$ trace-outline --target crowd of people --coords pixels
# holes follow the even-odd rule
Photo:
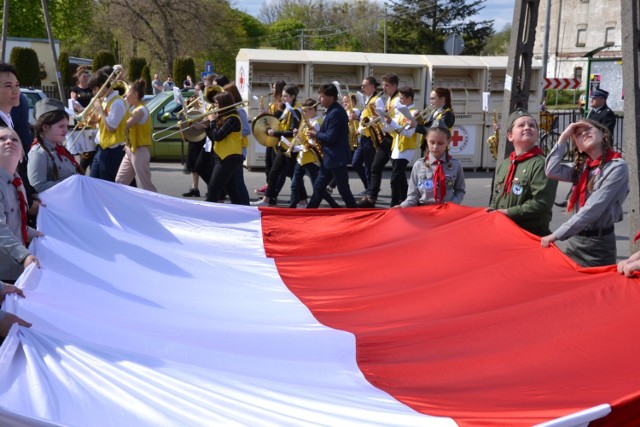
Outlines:
[[[341,206],[331,195],[336,187],[346,208],[372,208],[378,206],[384,166],[391,162],[391,209],[462,202],[466,192],[463,166],[449,151],[455,119],[450,89],[437,87],[430,92],[428,109],[416,109],[413,87],[401,86],[397,74],[387,73],[379,81],[371,75],[362,79],[360,101],[355,94],[342,95],[336,82],[320,85],[315,98],[298,99],[299,87],[279,80],[272,85],[271,101],[262,113],[272,116],[278,125],[265,129],[265,136],[276,142],[266,148],[266,186],[255,191],[262,196],[254,206],[273,206],[288,177],[291,182],[290,208],[318,208],[323,200],[336,209]],[[0,63],[0,205],[0,230],[2,254],[0,261],[0,299],[11,292],[23,297],[22,291],[11,285],[28,265],[40,263],[28,250],[29,241],[42,235],[33,225],[39,206],[38,194],[75,174],[84,174],[87,167],[92,177],[127,185],[134,183],[149,191],[157,191],[151,180],[149,147],[152,143],[152,119],[142,100],[147,88],[143,79],[121,87],[113,83],[119,79],[117,71],[108,66],[89,75],[87,69],[78,69],[78,83],[72,90],[71,114],[78,113],[84,123],[98,127],[95,153],[88,164],[84,156],[75,157],[65,148],[71,113],[60,100],[48,99],[36,103],[34,134],[27,142],[16,132],[22,119],[12,119],[12,109],[20,107],[21,97],[14,67]],[[583,267],[616,264],[615,223],[622,220],[622,205],[628,193],[628,166],[611,144],[610,124],[595,116],[569,124],[546,159],[538,144],[539,132],[537,120],[526,110],[516,110],[509,116],[506,137],[513,150],[508,160],[499,163],[488,212],[504,215],[527,232],[539,236],[542,248],[558,240],[568,240],[566,254]],[[200,197],[200,179],[206,184],[206,201],[216,203],[228,198],[232,204],[250,205],[250,197],[242,175],[251,129],[239,89],[224,76],[209,75],[196,84],[188,77],[183,84],[196,92],[185,104],[201,112],[199,121],[185,123],[200,133],[198,138],[189,141],[185,172],[191,175],[191,185],[184,197]],[[573,215],[555,231],[549,229],[558,180],[573,183],[566,210]],[[356,199],[349,185],[348,165],[352,166],[366,189]],[[621,274],[632,275],[640,268],[639,253],[617,265]],[[0,336],[14,323],[30,325],[14,315],[0,312]],[[573,165],[563,161],[570,144],[576,147]],[[305,189],[304,176],[311,181],[311,196]],[[602,90],[593,93],[594,98],[606,96]],[[152,90],[161,88],[155,77]],[[420,152],[408,175],[409,164]]]

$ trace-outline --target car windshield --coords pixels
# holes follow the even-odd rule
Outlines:
[[[167,93],[160,93],[154,97],[146,102],[146,105],[149,111],[153,110],[165,100],[169,96],[173,96]]]

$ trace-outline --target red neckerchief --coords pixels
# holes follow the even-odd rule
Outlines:
[[[567,212],[571,212],[576,202],[579,202],[580,207],[584,206],[586,199],[586,192],[589,173],[592,169],[599,166],[601,162],[602,156],[596,159],[586,162],[586,166],[580,176],[577,184],[573,188],[567,208]],[[615,158],[621,158],[621,154],[613,150],[609,151],[605,159],[605,163]]]
[[[443,203],[446,195],[446,180],[444,170],[442,165],[445,161],[436,159],[431,165],[437,165],[433,175],[434,197],[436,203],[439,204]],[[429,162],[429,154],[427,152],[426,158],[428,164]]]
[[[21,231],[24,243],[25,247],[28,243],[27,224],[27,202],[24,194],[21,190],[23,183],[20,177],[14,177],[12,184],[16,189],[18,195],[20,208],[21,220]]]
[[[543,150],[537,145],[528,151],[518,156],[517,157],[515,151],[511,153],[509,158],[511,163],[507,176],[505,180],[503,188],[502,195],[508,194],[511,190],[513,180],[516,172],[517,164],[521,163],[529,159],[538,155],[543,155]]]
[[[62,161],[62,157],[66,157],[74,166],[77,169],[79,169],[79,165],[75,159],[74,158],[63,145],[59,144],[56,144],[54,148],[60,161]]]

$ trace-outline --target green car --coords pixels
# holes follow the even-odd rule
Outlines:
[[[181,134],[178,130],[178,122],[183,119],[183,106],[175,101],[173,92],[161,92],[145,102],[153,121],[153,143],[151,149],[151,158],[154,160],[184,160],[187,152],[187,140],[183,141]],[[182,91],[182,96],[186,100],[193,95],[193,90]]]

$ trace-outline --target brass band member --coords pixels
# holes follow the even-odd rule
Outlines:
[[[423,135],[426,135],[428,129],[436,122],[442,122],[449,128],[449,132],[453,134],[453,128],[455,124],[455,115],[452,106],[452,98],[450,89],[441,87],[436,87],[430,94],[430,105],[433,110],[429,118],[425,120],[424,124],[418,124],[416,127],[416,132]],[[420,145],[422,156],[426,148],[426,141],[423,137]]]
[[[201,163],[203,160],[202,152],[206,140],[206,136],[199,141],[188,141],[186,162],[182,171],[186,174],[191,174],[191,185],[188,191],[182,194],[185,197],[200,197],[199,184],[202,167]],[[205,77],[205,82],[196,84],[194,88],[194,95],[187,100],[187,105],[196,110],[204,113],[206,107],[204,97],[204,91],[207,80]],[[194,128],[204,130],[207,126],[203,123],[198,124],[193,124]],[[213,79],[212,74],[209,80],[209,88]],[[202,176],[206,183],[208,182],[206,178],[210,177],[210,172],[208,177]]]
[[[308,130],[312,129],[317,132],[320,128],[323,121],[318,114],[317,109],[318,101],[308,98],[302,102],[303,125],[299,128],[295,138],[300,143],[293,148],[293,151],[298,153],[293,175],[291,182],[291,193],[290,208],[303,207],[307,207],[307,200],[299,200],[298,197],[299,190],[298,186],[303,186],[303,180],[305,173],[310,179],[313,186],[317,178],[319,170],[319,162],[322,162],[321,151],[316,142],[308,137]],[[324,199],[333,207],[339,207],[336,201],[327,193]]]
[[[371,118],[371,109],[366,106],[373,106],[375,111],[375,109],[384,110],[384,103],[377,90],[379,83],[372,75],[364,78],[361,85],[361,89],[365,96],[365,107],[361,113],[359,131],[360,136],[358,140],[358,146],[353,154],[352,163],[353,170],[357,173],[363,184],[365,190],[357,196],[364,196],[371,180],[371,167],[373,163],[375,155],[375,149],[372,141],[371,134],[372,130],[362,125],[362,119],[366,117]]]
[[[384,167],[390,158],[393,138],[389,132],[393,130],[388,125],[391,120],[395,117],[395,108],[399,98],[398,88],[399,80],[398,75],[393,73],[387,73],[382,78],[382,85],[384,93],[389,97],[385,105],[385,110],[386,114],[384,131],[385,133],[380,144],[377,148],[372,166],[371,181],[366,193],[364,197],[357,203],[358,207],[375,207],[378,194],[379,193],[382,179],[382,174]]]
[[[109,87],[105,93],[104,99],[94,101],[95,109],[98,117],[99,143],[90,171],[90,176],[96,178],[114,182],[118,170],[124,154],[124,150],[128,112],[124,101],[113,88]],[[113,70],[109,65],[100,69],[92,75],[89,81],[89,85],[95,96],[108,80]]]
[[[281,80],[277,80],[271,87],[272,99],[268,107],[268,112],[279,118],[281,117],[285,109],[285,105],[282,101],[283,91],[286,85],[285,81]],[[267,147],[265,155],[265,173],[267,182],[268,182],[270,172],[276,153],[274,147]],[[264,195],[267,189],[267,184],[264,185],[264,186],[255,190],[256,194],[260,195]],[[283,181],[278,189],[278,194],[284,182]]]
[[[256,206],[275,205],[280,190],[285,180],[287,175],[292,176],[295,164],[295,160],[285,154],[294,135],[294,130],[299,128],[301,119],[301,112],[297,97],[299,90],[296,85],[287,85],[284,90],[282,96],[282,100],[285,106],[285,110],[280,118],[280,129],[276,130],[272,129],[268,129],[268,134],[279,138],[283,137],[288,140],[288,144],[281,143],[276,147],[274,147],[276,154],[269,174],[267,188],[265,195],[262,199],[251,204]],[[307,198],[306,191],[301,186],[299,197],[302,200]]]
[[[143,189],[154,192],[158,192],[151,180],[150,159],[150,152],[149,148],[152,143],[152,119],[148,110],[142,100],[145,93],[146,83],[144,79],[140,79],[131,84],[126,94],[126,98],[130,107],[130,116],[127,121],[126,126],[128,134],[127,143],[125,147],[125,155],[120,165],[116,178],[116,182],[129,186],[136,176],[137,182]]]
[[[410,120],[401,113],[397,112],[394,119],[390,121],[390,127],[392,128],[393,142],[391,153],[392,170],[390,179],[391,191],[391,207],[398,205],[406,199],[408,188],[408,179],[406,173],[406,169],[408,164],[413,158],[418,147],[418,134],[415,133],[415,120]],[[408,108],[411,115],[415,116],[417,111],[414,102],[414,92],[412,87],[404,86],[399,89],[399,104]]]
[[[208,185],[207,202],[218,202],[226,189],[232,204],[242,204],[242,196],[239,192],[237,186],[229,184],[243,163],[242,148],[242,127],[241,120],[235,108],[225,108],[234,104],[233,96],[226,91],[215,96],[213,107],[222,110],[216,115],[209,116],[212,124],[205,130],[213,143],[213,151],[214,165]]]
[[[246,158],[247,154],[247,148],[249,145],[249,136],[251,133],[251,127],[249,122],[247,113],[244,108],[238,108],[237,111],[241,120],[242,128],[241,134],[242,136],[242,150],[243,162]],[[233,179],[233,183],[228,185],[234,185],[237,187],[241,200],[241,204],[246,205],[250,205],[250,197],[244,180],[243,169],[241,166],[237,171]],[[232,82],[227,84],[223,87],[224,91],[230,93],[233,97],[233,102],[237,104],[242,103],[243,100],[238,88],[234,82]]]

